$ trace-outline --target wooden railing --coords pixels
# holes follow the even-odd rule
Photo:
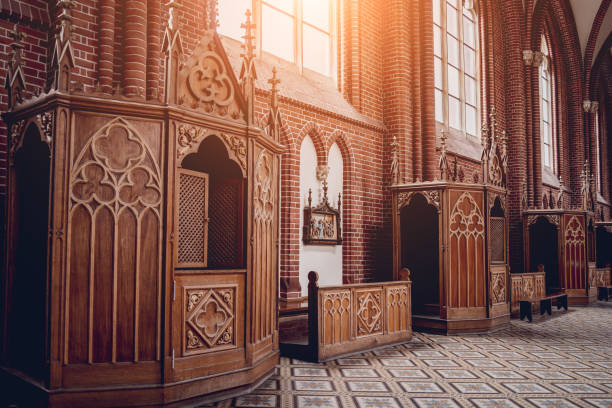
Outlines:
[[[546,292],[545,278],[545,274],[544,270],[539,272],[521,273],[515,273],[511,274],[511,312],[518,312],[519,308],[519,304],[518,300],[522,298],[531,298],[545,296]]]
[[[412,338],[411,309],[411,283],[408,269],[400,271],[400,281],[360,284],[352,284],[330,287],[318,287],[318,273],[309,272],[309,304],[308,308],[309,322],[309,332],[308,345],[312,360],[323,361],[343,355],[365,350],[382,345],[407,341]]]

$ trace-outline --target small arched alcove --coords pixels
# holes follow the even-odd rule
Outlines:
[[[550,222],[547,217],[541,216],[534,223],[529,226],[530,260],[529,264],[531,272],[538,271],[538,265],[544,265],[546,288],[547,293],[552,291],[556,288],[560,288],[562,285],[560,278],[558,248],[558,230],[556,226]]]
[[[498,197],[494,200],[494,204],[490,211],[490,233],[489,237],[490,251],[490,257],[491,263],[504,263],[506,259],[506,244],[505,217],[505,213],[500,198]]]
[[[404,206],[400,211],[401,245],[401,265],[410,269],[411,273],[410,277],[412,281],[412,309],[415,314],[428,314],[439,315],[440,311],[439,306],[439,242],[438,213],[436,207],[428,203],[426,199],[420,194],[415,194],[408,205]]]
[[[42,378],[46,359],[45,352],[45,324],[47,293],[47,276],[48,246],[50,162],[50,153],[49,146],[43,142],[39,129],[33,121],[27,128],[24,136],[14,156],[14,165],[11,171],[9,227],[10,229],[9,280],[7,285],[9,346],[8,354],[11,364],[36,378]],[[27,318],[22,314],[27,310]]]
[[[179,250],[190,251],[192,246],[204,245],[207,249],[207,268],[244,268],[244,226],[246,221],[245,184],[241,167],[229,157],[225,144],[219,137],[212,135],[203,140],[197,151],[186,156],[181,163],[182,171],[180,172],[178,214],[179,222],[179,237],[183,227],[183,248],[179,238]],[[207,242],[200,242],[200,232],[194,230],[193,224],[189,226],[189,220],[197,216],[198,211],[208,212],[204,217],[207,224]],[[208,193],[203,192],[207,187]]]

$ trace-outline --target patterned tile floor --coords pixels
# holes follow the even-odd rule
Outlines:
[[[410,343],[380,349],[322,364],[313,364],[286,358],[282,358],[275,374],[252,394],[218,403],[213,407],[243,407],[332,408],[340,407],[373,408],[415,407],[424,408],[468,407],[486,408],[525,407],[556,408],[583,407],[612,408],[612,303],[601,303],[585,308],[572,308],[567,312],[554,312],[552,317],[528,323],[513,319],[508,329],[485,335],[443,336],[416,333]]]

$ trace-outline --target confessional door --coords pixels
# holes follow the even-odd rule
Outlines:
[[[558,228],[545,217],[539,217],[536,222],[529,226],[529,271],[534,272],[538,271],[538,266],[543,264],[545,273],[546,291],[550,293],[554,288],[558,288],[563,285],[559,267],[559,251]]]
[[[440,295],[439,258],[439,215],[436,208],[428,203],[422,195],[416,194],[409,204],[401,209],[400,217],[401,231],[401,265],[410,269],[411,273],[410,278],[412,282],[412,308],[414,314],[440,315],[440,307],[439,303]]]
[[[173,237],[172,242],[173,253],[172,310],[172,366],[171,377],[174,382],[201,376],[215,375],[241,369],[246,366],[245,329],[247,269],[243,262],[242,243],[244,239],[242,226],[246,217],[242,203],[246,175],[237,163],[230,159],[227,147],[221,138],[212,134],[201,142],[198,149],[177,162],[174,177]]]
[[[10,170],[11,200],[9,204],[9,231],[12,247],[9,251],[8,278],[5,285],[7,305],[4,318],[6,325],[4,332],[8,333],[6,355],[11,365],[22,370],[38,380],[44,378],[43,371],[45,363],[45,303],[48,299],[47,274],[50,163],[50,155],[49,146],[41,140],[41,135],[36,125],[32,123],[26,131],[20,146],[15,147],[14,164]],[[27,319],[22,313],[27,310]]]

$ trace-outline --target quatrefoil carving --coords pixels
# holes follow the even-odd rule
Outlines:
[[[74,196],[78,199],[84,201],[88,201],[94,198],[100,202],[108,202],[114,199],[114,189],[106,176],[105,170],[97,164],[90,164],[83,168],[82,173],[83,181],[80,181],[74,184],[73,189]]]
[[[94,153],[102,159],[112,171],[125,171],[135,162],[139,161],[144,152],[139,143],[130,139],[129,130],[122,126],[111,126],[108,131],[107,134],[99,138],[93,143]]]
[[[158,203],[161,197],[161,196],[158,190],[151,186],[155,185],[151,183],[151,175],[144,168],[138,167],[129,172],[128,179],[130,183],[122,187],[120,191],[120,197],[123,202],[128,203],[133,203],[139,199],[144,205],[154,205]]]
[[[459,199],[456,204],[451,215],[451,223],[450,227],[451,233],[460,234],[470,234],[479,235],[484,233],[484,220],[478,206],[469,193],[464,193]]]
[[[198,101],[203,102],[213,102],[220,106],[228,106],[233,102],[234,93],[230,78],[225,71],[223,63],[211,52],[202,55],[190,73],[188,79],[189,88]]]

